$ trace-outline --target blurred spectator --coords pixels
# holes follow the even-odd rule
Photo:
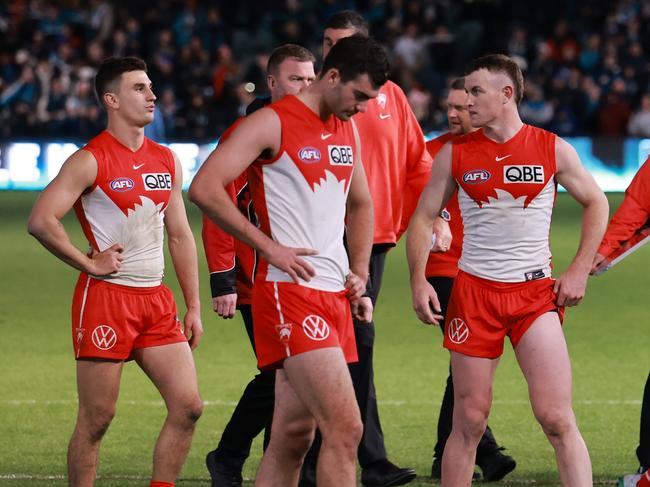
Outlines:
[[[156,113],[162,117],[164,128],[164,132],[169,140],[178,137],[177,120],[177,113],[179,108],[176,99],[174,92],[171,88],[164,88],[160,93],[159,97],[156,102],[156,107],[160,110]]]
[[[553,118],[554,114],[554,108],[552,104],[544,98],[544,94],[541,87],[534,83],[529,83],[526,87],[526,95],[520,106],[520,116],[524,122],[544,128],[546,128]]]
[[[0,3],[0,137],[7,138],[46,133],[53,136],[80,135],[76,130],[92,131],[101,115],[83,80],[105,56],[137,55],[147,61],[168,138],[204,137],[209,141],[239,115],[241,102],[251,96],[263,96],[267,90],[264,75],[267,56],[279,43],[291,41],[316,51],[321,33],[319,26],[332,14],[344,8],[357,8],[371,24],[373,32],[392,54],[391,77],[403,87],[425,131],[445,128],[444,108],[439,107],[447,78],[460,74],[469,58],[489,52],[506,52],[523,68],[527,84],[534,85],[522,105],[523,116],[563,135],[626,134],[631,104],[650,91],[650,63],[647,58],[650,44],[650,0],[613,0],[609,2],[551,2],[547,4],[465,0],[327,0],[221,1],[209,3],[196,0],[160,0],[154,4],[124,0],[52,0],[6,0]]]
[[[430,113],[429,114],[432,98],[431,93],[424,89],[417,82],[408,93],[407,97],[409,104],[421,126],[426,126],[429,119]]]
[[[628,131],[629,135],[637,137],[650,137],[650,94],[644,94],[641,99],[641,108],[633,114],[628,123]]]
[[[67,116],[66,107],[67,91],[63,81],[60,77],[56,77],[51,80],[49,92],[46,98],[46,102],[41,120],[44,128],[44,132],[49,135],[56,136],[65,133],[65,125]]]
[[[418,72],[424,57],[425,44],[423,39],[420,35],[419,28],[416,22],[411,22],[406,27],[403,34],[397,38],[394,48],[395,62],[399,65],[404,67],[411,72]]]
[[[86,138],[95,136],[102,130],[103,126],[102,114],[96,100],[93,88],[92,79],[94,75],[94,70],[81,70],[81,78],[77,80],[73,87],[73,94],[67,99],[66,108],[69,132],[77,137]]]
[[[598,124],[598,132],[600,135],[613,136],[624,136],[626,133],[628,121],[630,117],[630,107],[617,91],[610,91],[605,97],[605,101],[601,106],[597,114]]]

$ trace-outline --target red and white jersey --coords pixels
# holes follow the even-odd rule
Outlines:
[[[362,145],[362,158],[375,211],[374,244],[395,244],[407,227],[430,173],[432,159],[425,147],[424,136],[417,120],[401,88],[391,81],[387,81],[381,88],[377,97],[369,101],[366,112],[355,115],[354,120],[358,128]]]
[[[164,268],[163,241],[164,237],[164,211],[169,201],[175,174],[175,165],[173,155],[170,150],[145,137],[142,145],[136,152],[129,149],[108,132],[104,131],[82,148],[94,156],[97,163],[97,176],[92,186],[87,189],[73,205],[85,235],[93,249],[101,252],[117,242],[124,246],[122,266],[117,273],[100,278],[110,282],[127,286],[144,287],[159,285],[162,281]]]
[[[349,268],[349,263],[343,243],[344,224],[347,198],[353,171],[353,163],[357,149],[352,122],[345,122],[332,115],[325,123],[297,97],[289,95],[267,107],[276,112],[281,122],[281,144],[276,156],[269,160],[258,159],[249,167],[248,178],[261,230],[274,240],[285,246],[316,249],[317,255],[302,257],[314,267],[317,275],[308,282],[300,281],[303,286],[326,291],[342,291]],[[264,281],[291,282],[289,275],[261,259],[256,278]]]
[[[452,240],[449,249],[445,252],[430,252],[426,265],[425,274],[426,277],[447,277],[454,278],[458,272],[458,263],[461,253],[463,238],[463,223],[458,202],[457,191],[454,191],[447,203],[446,208],[449,218],[449,225],[452,236]],[[438,137],[427,142],[426,147],[430,154],[434,159],[441,148],[455,136],[448,132]]]
[[[531,125],[524,125],[517,134],[505,143],[498,143],[486,137],[482,129],[454,140],[452,147],[452,174],[458,185],[458,199],[464,226],[464,239],[459,268],[468,273],[486,279],[503,282],[520,282],[551,276],[551,254],[549,246],[549,235],[552,210],[556,194],[556,168],[555,151],[556,135]]]

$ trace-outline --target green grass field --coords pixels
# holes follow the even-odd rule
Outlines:
[[[26,221],[36,193],[0,192],[0,290],[2,342],[0,357],[0,486],[65,486],[65,453],[76,415],[75,369],[70,336],[70,299],[77,272],[58,261],[26,233]],[[650,250],[647,246],[602,277],[592,279],[583,305],[567,311],[565,331],[572,356],[574,375],[574,403],[578,420],[591,454],[597,484],[612,484],[619,475],[636,470],[640,401],[650,362],[647,297]],[[376,383],[389,458],[399,465],[416,467],[419,475],[413,486],[432,485],[429,476],[438,411],[448,367],[448,353],[441,348],[441,331],[420,324],[411,310],[404,250],[402,246],[391,252],[376,316],[377,334],[375,357]],[[253,356],[240,319],[224,321],[211,312],[206,266],[200,249],[203,307],[204,339],[195,353],[202,395],[206,403],[179,486],[209,486],[209,477],[204,465],[205,453],[214,447],[244,386],[255,372]],[[165,413],[157,392],[134,363],[125,367],[117,415],[102,445],[99,486],[124,486],[147,485],[152,448]],[[518,468],[506,478],[508,486],[559,485],[553,452],[531,414],[525,385],[511,349],[507,346],[496,377],[491,425],[498,441],[518,460]],[[551,237],[557,271],[562,271],[575,251],[579,232],[579,208],[564,195],[559,195]],[[258,438],[243,474],[252,480],[260,458],[261,444]],[[69,214],[65,225],[75,241],[85,247],[78,224]],[[191,222],[199,243],[200,221],[197,209],[188,204]],[[166,283],[179,295],[170,263]],[[621,194],[609,197],[613,208],[620,204]]]

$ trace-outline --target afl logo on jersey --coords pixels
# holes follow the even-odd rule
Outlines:
[[[330,165],[339,166],[353,166],[353,155],[351,146],[346,146],[328,145],[328,149],[329,161]]]
[[[299,159],[304,162],[309,164],[310,163],[315,163],[321,161],[321,155],[320,151],[316,148],[312,147],[304,147],[299,150],[298,155]]]
[[[168,173],[144,173],[142,177],[145,188],[146,191],[167,190],[171,190],[172,186],[171,175]]]
[[[544,183],[544,167],[540,165],[512,165],[508,166],[504,166],[504,183],[525,183],[540,184]]]
[[[489,180],[491,176],[490,172],[486,170],[473,170],[465,173],[462,178],[464,183],[471,184],[478,184],[483,183]]]
[[[110,187],[113,191],[124,192],[128,191],[134,188],[134,182],[131,178],[121,177],[115,179],[110,182]]]

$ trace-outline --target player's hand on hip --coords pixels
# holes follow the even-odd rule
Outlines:
[[[234,317],[236,308],[237,300],[237,293],[233,293],[212,298],[213,310],[220,316],[225,319],[229,319]]]
[[[345,283],[346,295],[350,301],[352,301],[361,298],[366,288],[366,283],[363,279],[353,272],[350,271],[346,279]]]
[[[353,318],[358,321],[364,323],[368,323],[372,322],[373,312],[373,306],[371,298],[366,296],[363,296],[359,298],[351,301],[351,307]]]
[[[452,240],[452,235],[449,224],[448,222],[439,217],[434,220],[433,227],[433,234],[435,235],[435,239],[432,238],[433,242],[430,251],[433,252],[445,252],[449,250]]]
[[[305,248],[294,248],[285,246],[272,241],[267,251],[261,252],[263,256],[270,264],[287,273],[295,283],[299,283],[299,280],[310,281],[316,274],[314,268],[305,260],[299,257],[306,255],[314,255],[319,254],[317,250]]]
[[[89,274],[97,276],[104,276],[112,274],[119,271],[124,258],[122,254],[124,248],[120,243],[116,243],[99,253],[94,249],[90,255],[90,263],[87,271]]]
[[[422,277],[411,281],[411,285],[413,305],[414,310],[417,316],[423,323],[433,325],[439,325],[443,318],[441,314],[441,309],[437,294],[432,286]]]
[[[184,334],[187,339],[192,350],[196,348],[198,345],[204,332],[199,309],[195,308],[189,308],[184,318]]]
[[[593,275],[603,264],[605,260],[605,256],[597,252],[593,259],[591,271],[589,273]]]
[[[588,273],[572,270],[571,267],[555,281],[554,290],[557,296],[556,303],[559,306],[564,306],[569,307],[578,305],[584,297],[586,289]]]

